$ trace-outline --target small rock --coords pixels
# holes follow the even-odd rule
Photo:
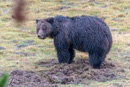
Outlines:
[[[35,56],[35,54],[31,53],[20,52],[16,52],[13,54],[19,55],[30,56]]]
[[[14,40],[11,42],[16,43],[19,41]]]
[[[120,84],[116,83],[112,84],[115,86],[113,87],[124,87]]]
[[[98,4],[100,3],[96,0],[88,0],[88,2]]]
[[[51,43],[53,43],[53,41],[48,42]]]
[[[60,7],[60,8],[56,10],[61,10],[71,8],[68,6],[69,7],[65,6],[64,7]]]
[[[17,45],[17,48],[20,49],[26,47],[26,45]]]
[[[130,46],[130,42],[129,44],[126,45]]]
[[[117,29],[110,29],[113,31],[117,31]]]
[[[35,42],[32,40],[28,40],[26,41],[22,41],[28,45],[31,45]]]
[[[123,69],[118,69],[117,72],[125,72],[125,70]]]
[[[32,40],[26,40],[28,41],[23,41],[24,44],[20,45],[16,45],[17,48],[20,49],[26,47],[30,45],[33,45],[34,41]]]
[[[114,21],[119,21],[119,19],[115,18],[111,19]]]
[[[124,32],[120,32],[117,34],[127,34]]]
[[[111,58],[108,58],[108,60],[111,60]]]
[[[1,47],[0,46],[0,50],[5,50],[7,48]]]

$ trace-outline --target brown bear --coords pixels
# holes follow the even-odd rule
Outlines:
[[[88,52],[89,56],[89,60],[90,64],[93,68],[100,68],[101,65],[105,59],[106,56],[110,50],[110,49],[112,45],[112,36],[109,28],[105,22],[101,19],[96,17],[89,16],[71,17],[60,16],[56,16],[56,17],[47,18],[47,19],[36,20],[37,24],[37,34],[38,38],[43,39],[44,39],[47,37],[53,38],[58,57],[59,63],[72,63],[73,60],[75,56],[75,52],[74,49],[78,50],[82,52]]]

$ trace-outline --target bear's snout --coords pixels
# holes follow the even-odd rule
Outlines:
[[[38,38],[40,39],[44,39],[45,37],[42,35],[38,34]]]

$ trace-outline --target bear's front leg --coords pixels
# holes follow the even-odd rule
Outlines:
[[[71,53],[69,47],[70,49],[70,44],[68,40],[65,36],[64,34],[66,34],[64,32],[60,32],[54,39],[54,42],[57,53],[57,55],[59,63],[68,63],[69,64],[71,56]]]
[[[68,63],[69,65],[70,61],[70,54],[69,50],[65,49],[63,50],[58,50],[57,53],[59,63]]]

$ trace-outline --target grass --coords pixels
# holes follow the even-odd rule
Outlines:
[[[9,75],[8,74],[4,74],[2,78],[0,78],[0,87],[6,87],[7,85]]]
[[[4,50],[0,50],[0,71],[8,72],[16,69],[25,70],[29,70],[36,71],[43,70],[43,68],[39,66],[37,67],[36,63],[41,60],[48,59],[57,59],[55,50],[52,39],[40,40],[38,39],[36,35],[36,31],[35,27],[36,27],[35,19],[39,18],[40,19],[41,19],[58,15],[72,16],[89,15],[96,16],[105,19],[105,21],[110,27],[111,28],[113,37],[113,46],[110,53],[108,55],[106,60],[119,65],[122,68],[126,71],[122,74],[128,78],[126,79],[119,79],[111,81],[103,82],[89,81],[89,87],[110,87],[108,86],[115,87],[129,87],[130,85],[130,54],[130,46],[127,45],[130,44],[130,12],[130,8],[129,1],[127,0],[106,0],[108,1],[101,0],[97,0],[98,3],[88,3],[87,0],[80,0],[82,1],[76,0],[28,0],[29,4],[28,5],[28,20],[20,26],[19,26],[12,20],[11,15],[11,8],[13,5],[12,1],[7,0],[0,0],[0,47],[4,47],[6,49]],[[82,58],[87,57],[87,55],[83,53],[77,51],[76,58],[80,57]],[[78,85],[68,85],[68,87],[86,87],[85,85],[80,84]],[[29,40],[33,41],[33,43],[29,45],[27,45],[26,41],[31,41]],[[25,45],[25,47],[18,48],[18,45]],[[61,7],[69,7],[64,9],[60,10]],[[116,29],[116,31],[113,31],[112,29]],[[27,52],[27,55],[23,54]],[[109,61],[108,58],[112,58]],[[64,86],[62,87],[67,87],[67,86],[62,85]],[[19,54],[14,54],[17,53]]]

